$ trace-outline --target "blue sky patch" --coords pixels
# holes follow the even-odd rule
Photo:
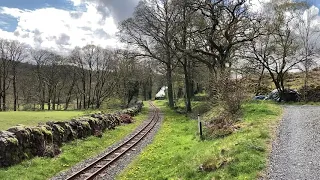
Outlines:
[[[68,0],[7,0],[5,1],[1,1],[0,4],[0,9],[1,11],[1,7],[16,8],[24,10],[26,9],[30,10],[34,10],[47,7],[52,7],[54,8],[67,10],[69,11],[76,10],[76,7],[74,7],[72,2]],[[18,20],[10,15],[0,14],[0,29],[10,32],[14,32],[17,26],[18,22]],[[85,7],[79,6],[81,7],[77,7],[77,11],[78,10]]]
[[[0,29],[2,29],[6,31],[11,32],[15,31],[16,28],[18,24],[18,20],[14,17],[10,16],[11,15],[0,14]]]
[[[74,9],[73,3],[67,0],[5,0],[3,3],[3,0],[0,4],[0,6],[12,8],[26,9],[33,10],[45,7],[53,7],[59,9],[63,9],[70,10]]]

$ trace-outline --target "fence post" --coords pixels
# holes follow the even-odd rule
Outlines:
[[[198,127],[200,139],[202,139],[202,123],[200,119],[200,114],[198,114]]]

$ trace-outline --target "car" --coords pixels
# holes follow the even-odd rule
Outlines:
[[[281,101],[288,102],[299,102],[301,98],[301,95],[297,90],[293,89],[285,89],[284,92],[284,94]],[[274,89],[274,90],[270,92],[270,93],[266,99],[270,99],[278,102],[280,101],[280,96],[278,90],[279,89]]]
[[[264,100],[268,97],[264,95],[256,95],[258,96],[254,96],[253,99],[256,100]]]

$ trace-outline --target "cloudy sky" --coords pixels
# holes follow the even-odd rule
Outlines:
[[[67,52],[76,46],[84,46],[88,44],[96,44],[104,47],[109,46],[114,47],[119,45],[115,35],[117,31],[117,23],[131,16],[132,13],[139,0],[0,0],[0,38],[11,39],[15,39],[30,45],[35,48],[47,48],[62,52]],[[314,5],[320,8],[320,0],[309,0]],[[264,0],[252,0],[255,1],[266,1]]]
[[[118,44],[114,34],[117,32],[117,23],[122,20],[130,17],[139,0],[0,0],[0,38],[11,39],[15,39],[28,44],[36,48],[40,47],[54,49],[58,51],[67,51],[76,46],[84,46],[91,43],[100,45],[104,47],[109,46],[115,46]]]

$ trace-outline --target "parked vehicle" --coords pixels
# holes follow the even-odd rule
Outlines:
[[[284,94],[281,101],[288,102],[296,102],[300,101],[301,97],[300,93],[296,90],[292,89],[285,89]],[[279,93],[277,89],[274,89],[269,95],[266,99],[270,99],[278,102],[280,101],[280,97]]]

